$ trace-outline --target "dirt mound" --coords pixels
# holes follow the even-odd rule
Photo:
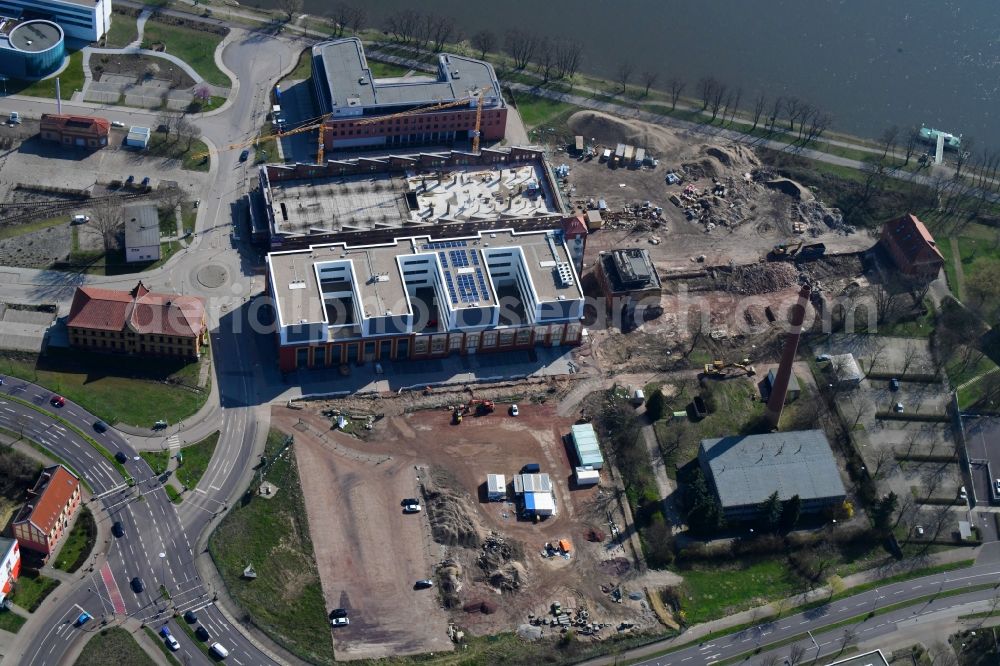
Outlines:
[[[504,591],[511,591],[519,589],[525,580],[525,568],[518,560],[523,559],[524,554],[523,545],[514,540],[506,539],[496,532],[492,532],[483,543],[480,554],[477,559],[477,564],[485,574],[486,581],[496,589]]]
[[[619,143],[628,143],[645,147],[653,154],[675,154],[685,146],[672,131],[659,126],[637,121],[632,121],[619,118],[600,112],[587,110],[574,113],[568,120],[568,124],[574,133],[612,147]]]
[[[455,484],[450,482],[450,476],[441,470],[431,470],[430,479],[423,484],[422,492],[434,540],[444,545],[477,548],[481,542],[480,532],[477,524],[473,517],[474,513],[468,505],[469,498],[455,490]]]
[[[812,196],[808,189],[795,181],[787,178],[778,178],[769,180],[764,183],[767,187],[781,192],[797,200],[812,198]]]
[[[629,560],[623,557],[619,557],[602,561],[599,565],[600,571],[606,575],[620,577],[625,575],[631,569],[631,564]]]
[[[761,294],[777,291],[797,284],[799,280],[799,273],[791,263],[771,262],[737,266],[723,281],[725,290],[742,294]]]

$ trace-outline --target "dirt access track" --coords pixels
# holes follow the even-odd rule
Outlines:
[[[368,451],[361,441],[330,430],[330,421],[306,410],[272,409],[272,425],[295,437],[295,449],[315,555],[328,610],[341,607],[349,610],[350,625],[333,630],[335,659],[339,661],[452,650],[452,644],[446,635],[447,617],[440,604],[435,590],[413,590],[415,580],[432,577],[433,567],[440,558],[424,515],[403,515],[399,500],[419,495],[411,458]]]

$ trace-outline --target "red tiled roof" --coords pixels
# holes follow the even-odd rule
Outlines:
[[[78,478],[61,465],[56,465],[43,470],[41,475],[31,492],[35,494],[21,511],[14,522],[19,523],[29,521],[42,532],[47,534],[55,525],[64,507],[79,485]]]
[[[96,330],[121,331],[128,326],[138,333],[193,337],[201,334],[204,315],[204,306],[201,300],[195,297],[164,294],[151,292],[140,282],[131,292],[117,291],[91,287],[79,287],[74,298],[67,324],[71,327]]]
[[[41,120],[42,127],[49,128],[56,125],[60,130],[69,127],[94,130],[99,134],[106,135],[110,133],[110,121],[104,118],[85,116],[81,116],[62,114],[43,114]]]
[[[943,260],[943,256],[937,247],[934,239],[924,224],[914,214],[907,214],[887,223],[888,230],[894,239],[897,245],[911,260],[917,258],[921,251],[929,250]]]
[[[575,216],[571,217],[563,218],[562,224],[564,233],[568,235],[587,235],[588,231],[586,225],[582,216]]]

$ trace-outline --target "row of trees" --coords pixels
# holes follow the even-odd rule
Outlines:
[[[446,43],[460,40],[458,27],[452,16],[430,12],[424,12],[409,8],[404,8],[391,14],[385,19],[384,28],[391,36],[393,40],[405,45],[412,45],[421,49],[431,48],[435,52],[440,52]]]

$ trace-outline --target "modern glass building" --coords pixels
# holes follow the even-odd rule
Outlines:
[[[67,37],[92,42],[97,41],[106,34],[111,22],[111,0],[0,0],[0,15],[20,18],[24,20],[38,19],[51,20],[62,27]]]
[[[34,79],[43,77],[57,70],[65,56],[64,33],[60,26],[50,21],[36,20],[22,22],[12,19],[0,18],[0,73],[8,78],[23,79]]]

